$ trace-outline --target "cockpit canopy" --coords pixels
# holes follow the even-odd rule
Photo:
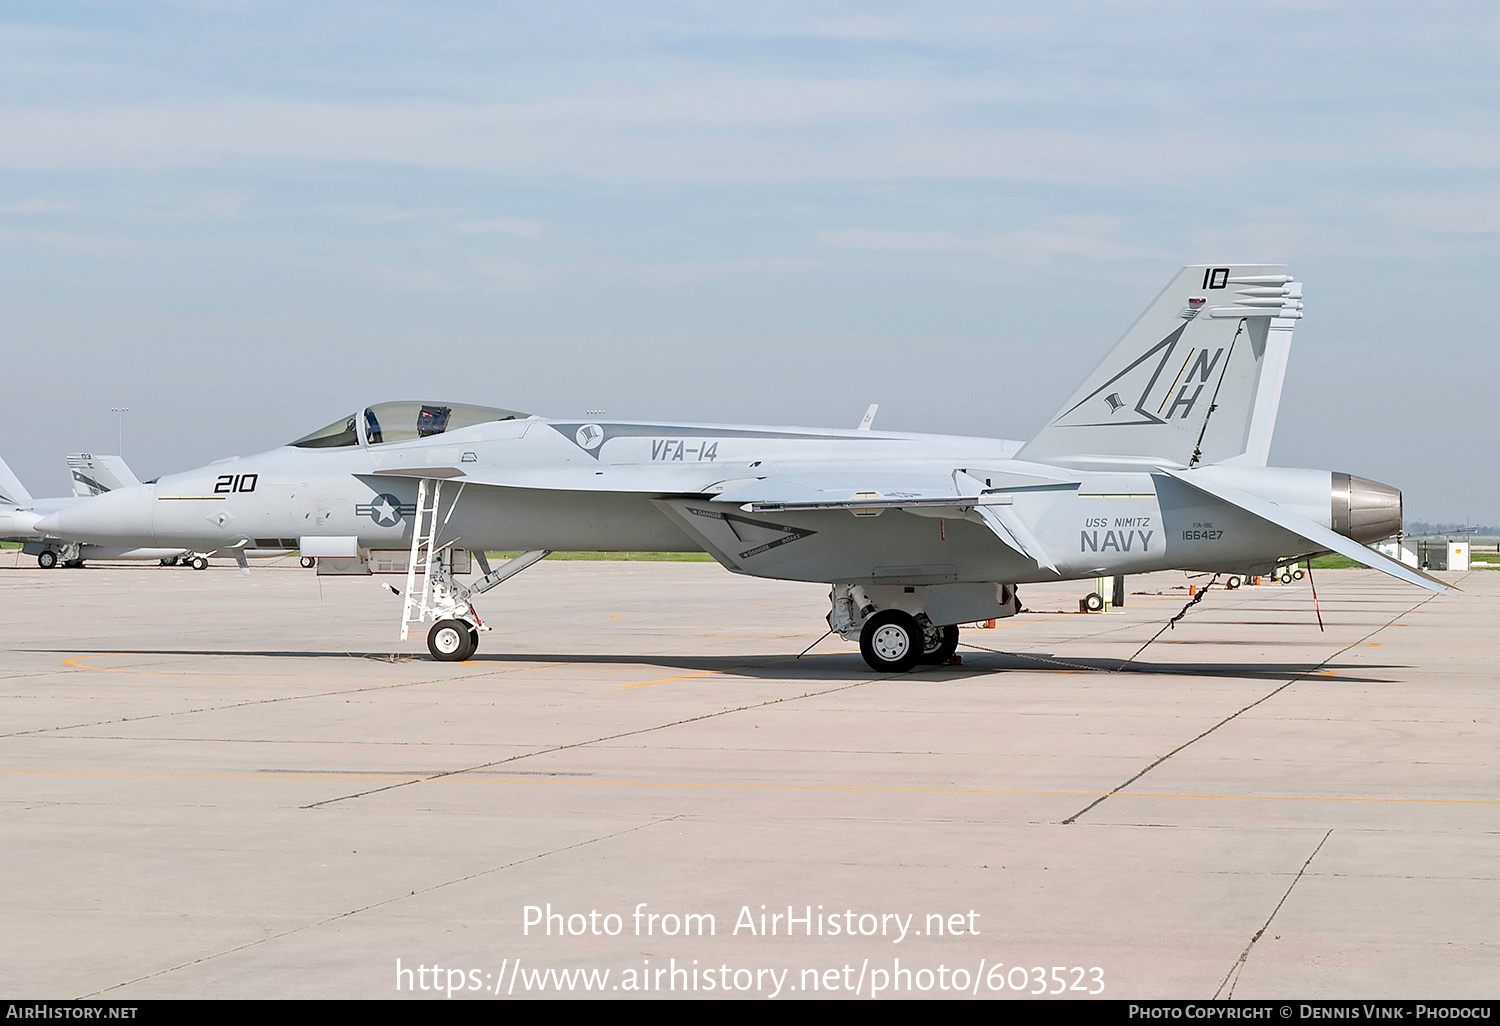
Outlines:
[[[292,446],[306,448],[332,448],[365,444],[372,445],[424,438],[483,423],[525,418],[528,414],[494,408],[462,404],[408,401],[384,403],[365,408],[361,414],[352,414],[292,442]]]

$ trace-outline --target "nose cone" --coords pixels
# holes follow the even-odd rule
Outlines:
[[[1333,473],[1332,478],[1332,526],[1334,530],[1363,544],[1379,541],[1393,536],[1401,531],[1403,523],[1402,492],[1392,486],[1360,477],[1342,473]]]
[[[71,541],[109,545],[149,546],[154,544],[152,517],[153,487],[148,485],[128,487],[81,499],[42,519],[34,527],[39,534]]]

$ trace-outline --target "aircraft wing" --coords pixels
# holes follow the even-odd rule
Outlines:
[[[878,497],[873,492],[861,497],[833,500],[747,502],[739,506],[743,511],[757,513],[782,513],[843,510],[858,516],[875,516],[887,510],[899,510],[920,515],[934,516],[945,513],[959,517],[972,513],[1000,542],[1044,568],[1058,573],[1057,566],[1013,509],[1013,495],[996,493],[973,495],[934,494],[893,497]]]
[[[1419,570],[1407,566],[1330,529],[1292,512],[1277,504],[1242,491],[1203,479],[1193,472],[1166,469],[1162,472],[1198,491],[1240,508],[1269,523],[1292,533],[1323,549],[1339,553],[1368,567],[1439,594],[1447,594],[1453,586]]]
[[[460,450],[417,450],[377,454],[370,476],[418,479],[436,479],[501,488],[532,489],[567,491],[612,491],[646,493],[705,493],[709,487],[723,480],[724,470],[711,463],[674,466],[670,464],[595,468],[572,466],[507,466],[465,461]]]
[[[590,466],[510,466],[464,461],[461,451],[418,451],[379,455],[370,474],[375,477],[434,478],[502,488],[708,496],[724,502],[838,502],[874,492],[884,498],[920,498],[945,496],[955,499],[985,487],[984,482],[955,481],[953,472],[935,473],[927,463],[885,461],[867,468],[851,468],[847,462],[812,464],[795,472],[767,476],[743,463],[688,462]],[[1076,480],[1076,475],[1038,466],[1025,473],[974,471],[999,490]]]

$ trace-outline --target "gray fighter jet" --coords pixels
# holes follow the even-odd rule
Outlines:
[[[85,559],[174,560],[183,553],[179,548],[142,547],[132,544],[121,546],[95,546],[37,531],[36,525],[44,518],[88,496],[94,496],[123,487],[138,486],[140,482],[119,455],[69,454],[67,461],[73,480],[73,496],[34,499],[4,461],[0,459],[0,540],[21,542],[25,554],[36,556],[39,567],[48,569],[61,565],[73,567],[83,566]]]
[[[868,665],[885,672],[948,659],[958,642],[958,625],[1016,614],[1018,585],[1171,569],[1263,574],[1309,553],[1335,551],[1415,585],[1441,592],[1443,583],[1365,547],[1402,527],[1401,493],[1393,487],[1342,473],[1265,466],[1295,320],[1301,317],[1301,288],[1280,265],[1209,265],[1183,268],[1037,436],[1026,442],[850,429],[843,430],[545,418],[512,411],[442,402],[393,402],[367,407],[282,447],[102,495],[49,516],[39,528],[104,544],[148,544],[233,552],[293,543],[319,560],[319,573],[404,572],[402,639],[414,624],[430,623],[428,647],[437,660],[466,660],[488,628],[473,600],[556,549],[706,551],[733,573],[831,584],[829,627],[860,646]],[[491,569],[486,550],[523,550],[523,555]],[[482,574],[468,585],[459,580],[472,552]]]

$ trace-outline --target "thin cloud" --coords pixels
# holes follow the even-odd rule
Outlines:
[[[1057,219],[1044,225],[1001,233],[966,234],[944,231],[841,230],[821,232],[816,239],[821,246],[834,249],[934,254],[972,253],[1009,263],[1037,265],[1059,256],[1081,257],[1103,262],[1138,259],[1170,259],[1170,255],[1157,248],[1138,245],[1120,240],[1121,224],[1117,219],[1104,217],[1074,217]]]
[[[1488,190],[1482,192],[1430,194],[1412,194],[1383,197],[1369,202],[1369,208],[1397,224],[1427,232],[1450,234],[1500,234],[1500,190]]]
[[[543,227],[536,222],[512,218],[497,218],[466,222],[458,226],[459,231],[468,234],[502,234],[522,238],[535,239],[543,234]]]
[[[345,270],[368,278],[383,286],[397,291],[416,293],[436,293],[457,291],[459,287],[439,272],[430,268],[417,266],[371,262],[360,262],[344,266]]]
[[[732,89],[725,108],[714,107],[714,94],[691,98],[655,93],[517,104],[399,104],[387,106],[245,101],[80,110],[0,109],[0,166],[15,169],[78,168],[172,168],[218,166],[228,159],[272,159],[493,170],[564,170],[571,175],[607,179],[677,181],[879,180],[915,178],[1000,179],[1079,183],[1172,182],[1202,178],[1265,162],[1327,162],[1338,156],[1332,147],[1284,141],[1271,150],[1253,140],[1169,131],[1105,133],[1092,130],[1009,129],[916,116],[937,107],[932,88],[916,99],[903,94],[900,82],[887,82],[875,95],[863,95],[857,83],[846,82],[809,100],[795,88],[769,89],[770,96]],[[806,129],[821,127],[828,132],[764,132],[757,128]]]
[[[31,199],[10,204],[0,208],[0,212],[7,214],[26,215],[38,215],[71,212],[78,208],[76,203],[43,199]]]
[[[51,231],[7,231],[0,231],[0,241],[16,245],[37,245],[86,255],[119,258],[139,258],[147,255],[147,251],[136,241],[124,238]]]
[[[572,278],[602,284],[624,284],[657,289],[672,288],[747,275],[797,274],[818,269],[823,262],[805,258],[749,258],[737,260],[664,262],[641,262],[609,260],[581,261],[569,264],[542,264],[509,258],[483,258],[472,261],[473,270],[485,280],[489,291],[504,295],[528,293],[552,287]]]

